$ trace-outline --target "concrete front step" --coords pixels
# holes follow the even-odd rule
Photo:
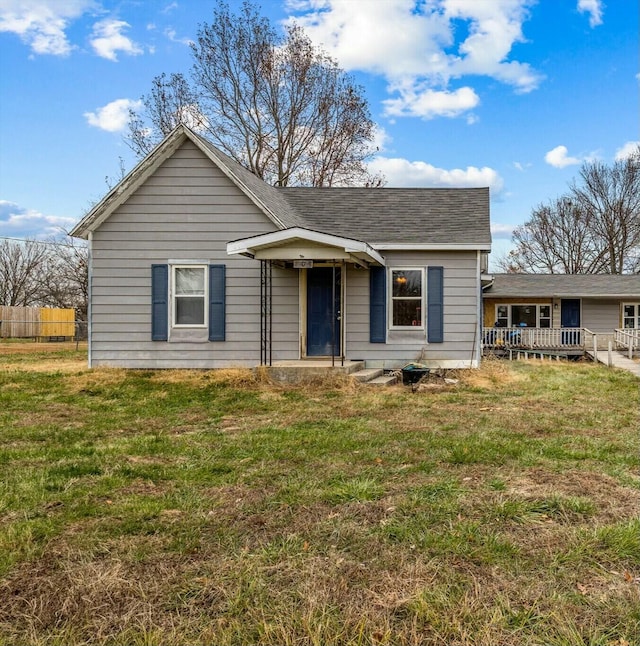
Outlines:
[[[398,378],[394,375],[385,375],[383,369],[379,368],[369,368],[360,370],[351,374],[350,376],[362,384],[376,386],[389,386],[395,384]]]
[[[371,380],[366,382],[366,385],[377,386],[389,386],[393,385],[397,383],[397,377],[394,375],[383,375],[375,378]]]
[[[367,369],[362,369],[352,373],[351,376],[357,381],[362,383],[369,382],[374,379],[378,377],[383,375],[383,369],[379,368],[371,368]]]
[[[350,361],[346,360],[343,362],[335,361],[333,367],[330,361],[325,359],[313,360],[306,359],[298,361],[283,361],[275,362],[270,366],[262,366],[272,380],[284,383],[300,383],[334,374],[347,375],[361,383],[377,386],[383,386],[395,384],[398,379],[394,376],[384,374],[383,368],[365,368],[365,361]]]
[[[365,365],[364,361],[347,361],[341,362],[337,360],[332,363],[330,360],[322,359],[318,360],[282,361],[275,362],[270,366],[263,366],[270,378],[277,382],[286,383],[301,383],[307,381],[324,377],[331,374],[338,375],[351,375],[362,371]]]

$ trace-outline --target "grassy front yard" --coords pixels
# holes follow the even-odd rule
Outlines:
[[[379,390],[338,382],[296,388],[271,385],[246,372],[206,372],[85,370],[83,353],[66,351],[44,354],[0,354],[0,644],[242,645],[320,645],[629,646],[640,642],[639,387],[633,376],[589,364],[488,363],[482,371],[467,373],[459,384],[414,393],[402,386]]]

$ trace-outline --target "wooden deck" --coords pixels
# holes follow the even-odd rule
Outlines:
[[[569,356],[583,354],[588,351],[594,353],[611,348],[617,351],[626,353],[630,359],[640,351],[640,329],[616,329],[607,334],[595,333],[586,328],[531,328],[527,327],[501,328],[483,328],[482,337],[482,345],[484,353],[490,353],[510,355],[515,351],[554,355],[563,353]]]
[[[484,348],[503,349],[517,349],[567,351],[583,351],[589,342],[593,343],[593,333],[583,328],[532,328],[526,327],[504,328],[483,328],[482,342]]]

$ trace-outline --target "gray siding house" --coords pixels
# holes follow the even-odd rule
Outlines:
[[[137,368],[218,368],[323,358],[364,361],[368,367],[397,368],[415,360],[433,367],[457,368],[479,366],[482,318],[481,265],[490,249],[489,189],[275,188],[263,182],[188,128],[179,126],[75,226],[72,234],[90,241],[89,365]]]

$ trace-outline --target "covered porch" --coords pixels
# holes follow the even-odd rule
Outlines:
[[[227,254],[242,255],[261,262],[260,305],[261,349],[260,365],[312,374],[313,370],[321,372],[339,367],[343,371],[359,370],[365,366],[353,367],[360,362],[347,361],[345,322],[348,310],[346,282],[348,267],[366,270],[373,266],[385,267],[385,258],[365,242],[318,232],[298,227],[294,227],[227,243]],[[297,321],[299,332],[297,365],[277,365],[273,360],[274,309],[273,276],[274,268],[298,271],[298,291],[297,298],[292,294],[289,299],[292,310],[297,307]]]

